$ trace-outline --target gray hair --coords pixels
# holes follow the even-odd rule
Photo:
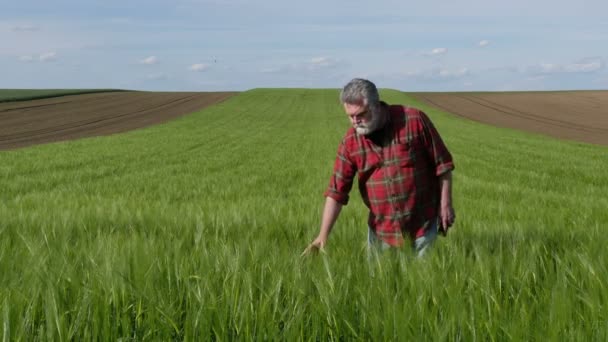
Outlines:
[[[360,103],[371,108],[378,108],[380,103],[379,94],[375,84],[368,80],[359,78],[354,78],[347,84],[343,88],[340,94],[340,99],[342,103],[355,104]]]

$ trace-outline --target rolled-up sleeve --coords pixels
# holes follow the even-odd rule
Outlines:
[[[440,176],[445,173],[454,170],[455,166],[451,154],[445,145],[441,137],[431,121],[425,113],[420,112],[420,116],[422,123],[423,134],[425,146],[426,149],[431,161],[434,163],[436,176]]]
[[[343,205],[347,205],[349,200],[349,193],[352,187],[353,180],[357,170],[355,165],[351,159],[348,151],[346,141],[343,140],[338,149],[337,156],[335,161],[333,173],[330,179],[329,185],[324,194],[325,197],[331,197],[339,203]]]

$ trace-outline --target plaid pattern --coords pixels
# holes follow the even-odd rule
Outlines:
[[[438,176],[454,169],[452,157],[432,123],[425,113],[414,108],[382,103],[389,113],[386,125],[381,129],[367,136],[357,134],[354,128],[350,128],[339,146],[332,176],[328,188],[324,194],[344,205],[348,203],[350,192],[355,174],[358,174],[359,190],[365,204],[370,210],[368,221],[369,226],[381,240],[393,246],[401,246],[404,241],[404,234],[408,234],[413,238],[423,236],[425,229],[431,225],[438,215],[440,192]]]

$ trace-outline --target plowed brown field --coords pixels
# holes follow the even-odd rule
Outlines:
[[[418,99],[428,104],[443,110],[472,120],[488,124],[544,134],[558,138],[578,141],[595,144],[608,145],[608,91],[569,91],[565,92],[524,92],[502,93],[418,93],[412,94]]]
[[[201,109],[224,100],[235,94],[234,92],[218,92],[210,93],[188,92],[175,93],[169,92],[112,92],[58,97],[39,100],[12,102],[0,104],[0,151],[44,143],[117,133],[161,123]]]
[[[0,103],[0,151],[44,143],[117,133],[161,123],[198,110],[233,96],[234,92],[199,93],[195,92],[182,93],[164,92],[116,92],[66,96],[40,100]],[[567,92],[461,93],[413,93],[415,97],[428,104],[456,115],[487,124],[545,134],[553,137],[608,146],[608,91],[573,91]]]

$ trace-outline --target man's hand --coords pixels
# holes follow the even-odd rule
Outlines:
[[[342,204],[338,202],[334,199],[330,197],[327,197],[323,212],[322,222],[320,228],[319,235],[315,239],[303,252],[300,256],[305,256],[310,254],[320,252],[318,251],[324,252],[323,249],[329,236],[333,226],[340,213],[342,206]]]
[[[449,228],[450,227],[454,224],[455,220],[455,213],[453,208],[451,204],[447,204],[445,205],[441,205],[439,218],[440,222],[439,223],[440,225],[439,230],[444,236],[446,235]]]
[[[443,236],[446,236],[448,230],[454,223],[455,219],[455,215],[454,210],[452,206],[452,179],[451,170],[441,175],[439,180],[440,184],[440,197],[441,195],[440,203],[440,207],[439,220],[438,224],[440,225],[439,230]]]
[[[326,242],[326,238],[318,237],[302,252],[301,257],[306,256],[312,254],[317,254],[319,251],[324,252],[323,248],[324,248]]]

